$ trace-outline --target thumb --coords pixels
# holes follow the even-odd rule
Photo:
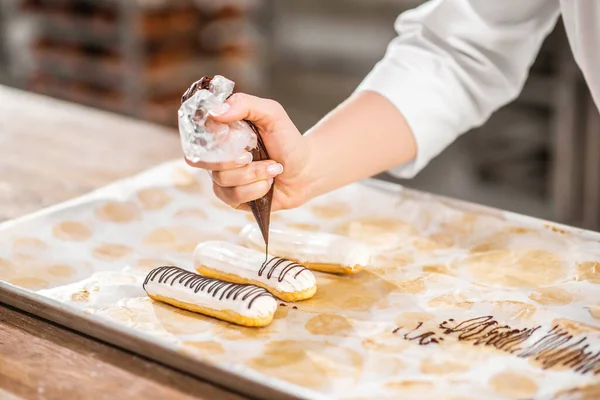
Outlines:
[[[241,93],[236,93],[228,99],[226,103],[229,107],[221,108],[220,112],[212,112],[211,115],[214,120],[223,123],[229,123],[242,120],[247,120],[253,123],[259,131],[264,142],[271,157],[277,161],[281,162],[286,155],[293,150],[294,146],[301,137],[300,133],[290,119],[283,107],[276,101]]]
[[[228,123],[241,120],[248,120],[259,126],[265,130],[268,130],[281,121],[289,118],[281,105],[275,101],[237,92],[226,101],[227,106],[211,112],[211,115],[217,122]]]

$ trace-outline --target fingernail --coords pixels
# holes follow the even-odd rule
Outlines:
[[[269,176],[274,176],[272,177],[279,175],[283,172],[283,165],[278,163],[274,164],[273,164],[267,167],[267,172]]]
[[[230,105],[226,103],[216,105],[211,111],[210,109],[209,114],[212,116],[218,116],[222,115],[227,112],[230,108]]]
[[[245,165],[251,163],[253,158],[251,153],[249,152],[247,152],[245,153],[236,159],[236,163],[240,165]]]

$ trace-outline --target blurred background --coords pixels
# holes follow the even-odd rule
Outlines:
[[[176,126],[176,113],[182,92],[201,75],[222,74],[236,81],[238,90],[273,98],[281,102],[301,130],[306,130],[349,95],[384,53],[388,43],[395,35],[393,24],[398,14],[423,2],[418,0],[0,0],[0,84],[6,85],[165,125]],[[560,22],[542,48],[523,92],[516,102],[500,110],[482,127],[464,135],[413,180],[400,182],[406,186],[591,229],[600,229],[600,119],[570,52]]]

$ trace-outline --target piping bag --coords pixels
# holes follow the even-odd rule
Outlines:
[[[186,158],[193,162],[223,162],[232,161],[244,151],[250,151],[254,161],[269,160],[269,155],[258,130],[252,122],[244,120],[226,124],[220,123],[209,118],[211,110],[219,106],[233,94],[234,83],[224,77],[218,75],[212,78],[205,76],[191,86],[182,97],[182,104],[178,112],[179,129],[182,147]],[[268,251],[269,231],[272,201],[275,183],[273,183],[268,193],[262,197],[248,203],[265,241],[266,253],[268,258]]]

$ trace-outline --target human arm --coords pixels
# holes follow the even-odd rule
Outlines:
[[[365,79],[352,97],[332,112],[300,139],[298,133],[289,127],[286,114],[280,108],[269,116],[279,122],[269,121],[265,130],[257,123],[257,127],[268,136],[267,147],[272,158],[284,166],[284,172],[276,177],[282,200],[277,207],[289,208],[343,185],[392,168],[397,177],[412,178],[433,158],[461,134],[485,121],[493,111],[515,98],[520,92],[541,44],[555,24],[559,11],[558,0],[508,0],[500,2],[485,0],[433,0],[401,15],[395,23],[399,36],[391,42],[385,57]],[[217,173],[218,178],[238,176],[227,180],[227,186],[219,186],[220,197],[231,204],[229,193],[239,202],[262,196],[269,186],[262,184],[260,190],[247,190],[240,196],[240,187],[248,184],[239,170],[234,172],[224,171]],[[233,104],[231,110],[217,117],[224,121],[259,113],[265,103],[248,100]],[[272,151],[279,143],[293,143],[294,153]],[[275,125],[288,127],[276,132]]]
[[[397,167],[390,171],[401,178],[412,178],[460,135],[485,122],[493,112],[518,96],[544,39],[552,30],[559,15],[559,4],[557,0],[512,0],[500,1],[478,0],[433,0],[400,15],[396,22],[397,37],[391,42],[385,56],[362,82],[356,92],[373,91],[388,99],[403,116],[414,135],[417,147],[416,159]]]

